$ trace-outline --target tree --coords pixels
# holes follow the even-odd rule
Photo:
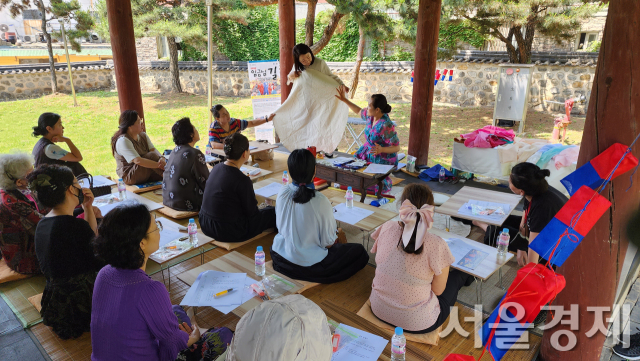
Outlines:
[[[51,0],[51,11],[54,17],[62,24],[66,24],[69,25],[65,28],[66,36],[73,50],[80,52],[81,50],[81,46],[77,39],[84,38],[89,38],[90,34],[90,30],[94,27],[94,22],[90,14],[86,11],[81,10],[81,6],[78,0],[73,0],[69,2],[66,2],[62,0]],[[63,35],[59,32],[55,32],[54,36],[59,37]],[[69,26],[73,23],[73,27]]]
[[[533,41],[536,33],[550,38],[559,43],[573,39],[580,27],[581,22],[589,18],[604,6],[588,2],[576,4],[576,0],[514,0],[510,1],[498,0],[444,0],[444,6],[450,11],[452,16],[446,23],[451,24],[467,24],[483,35],[497,39],[505,43],[509,57],[511,63],[530,63]]]

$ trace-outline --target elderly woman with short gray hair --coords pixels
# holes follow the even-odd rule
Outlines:
[[[36,256],[34,238],[37,224],[48,210],[38,206],[37,202],[27,188],[28,183],[25,177],[33,171],[33,158],[30,154],[22,153],[0,154],[0,251],[9,268],[16,272],[24,274],[40,274],[41,270]]]

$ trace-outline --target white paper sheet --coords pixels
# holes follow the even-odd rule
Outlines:
[[[401,170],[402,168],[406,167],[407,164],[405,163],[398,163],[397,167],[397,171]]]
[[[199,275],[186,294],[180,304],[182,306],[200,306],[198,301],[200,297],[201,292],[198,292],[201,279],[204,274],[210,272],[215,272],[213,271],[206,271],[199,274]],[[255,294],[250,287],[253,283],[259,282],[249,277],[246,277],[242,290],[242,298],[241,305],[248,301],[255,296]],[[239,305],[233,305],[229,306],[217,306],[216,309],[224,314],[227,314],[232,311],[239,306]]]
[[[240,305],[224,306],[217,306],[216,309],[222,313],[227,314],[232,311],[239,306],[250,300],[252,298],[256,296],[256,295],[250,287],[254,283],[259,282],[249,277],[246,277],[244,285],[242,289],[240,290],[242,294],[242,300]]]
[[[249,150],[254,150],[259,148],[256,146],[251,146],[250,145]]]
[[[363,172],[365,173],[376,174],[384,174],[390,171],[394,166],[392,165],[388,165],[371,163]]]
[[[262,196],[266,198],[270,197],[276,194],[281,190],[282,184],[278,183],[271,183],[270,185],[255,190],[255,194],[258,195]]]
[[[92,206],[99,208],[103,216],[104,216],[117,206],[123,202],[119,199],[117,194],[111,194],[95,198]],[[124,202],[133,202],[130,200],[125,200]]]
[[[350,342],[333,354],[331,361],[365,361],[369,360],[374,361],[378,359],[389,341],[381,337],[343,324],[339,324],[338,328],[342,328],[354,334],[358,335],[358,338]]]
[[[219,158],[214,156],[206,155],[205,154],[205,159],[206,163],[210,163],[218,160]]]
[[[112,186],[116,184],[115,182],[103,176],[93,176],[93,185],[94,187],[107,186]],[[87,179],[83,179],[79,181],[81,187],[86,188],[90,187],[89,186],[89,180]]]
[[[339,157],[331,159],[330,158],[330,162],[335,165],[338,165],[343,164],[350,161],[352,161],[355,159],[352,157]]]
[[[240,305],[242,301],[242,292],[246,277],[246,273],[230,273],[215,271],[210,271],[203,275],[199,284],[198,297],[198,305],[203,306],[217,307],[220,306],[234,306],[234,308]],[[214,298],[214,294],[232,288],[235,290],[219,298]]]
[[[166,244],[174,240],[187,236],[185,233],[181,233],[176,230],[163,229],[163,230],[164,231],[160,232],[160,237],[159,246],[160,248],[164,247]]]
[[[474,248],[470,245],[460,239],[454,238],[445,239],[453,256],[455,257],[455,264],[461,260],[466,254]]]
[[[371,215],[374,214],[374,211],[356,207],[351,208],[347,208],[345,203],[341,203],[334,207],[334,217],[337,221],[344,222],[349,224],[354,225]]]

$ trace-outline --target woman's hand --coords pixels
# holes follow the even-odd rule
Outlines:
[[[517,250],[517,259],[518,265],[522,267],[528,264],[528,256],[527,251],[519,250]]]
[[[103,216],[100,209],[94,206],[91,208],[93,208],[94,214],[96,218],[103,218]]]
[[[189,327],[189,325],[185,322],[181,323],[178,328],[182,331],[186,332],[189,336],[187,347],[189,347],[195,343],[199,340],[201,336],[200,331],[196,324],[193,324],[193,328]]]
[[[345,85],[341,85],[340,87],[344,92],[345,94],[349,92],[350,89],[346,86]]]
[[[93,210],[93,209],[92,205],[94,200],[94,196],[92,192],[89,188],[83,188],[81,189],[84,195],[84,199],[82,205],[86,213],[87,209],[89,209]]]
[[[51,139],[53,143],[64,142],[66,143],[71,140],[67,137],[60,135],[62,136],[55,136]]]
[[[345,102],[347,101],[345,87],[343,86],[340,87],[336,89],[336,90],[338,94],[336,95],[334,96],[341,101]]]
[[[161,156],[158,162],[158,168],[164,170],[166,165],[166,161],[164,157],[165,156]]]
[[[300,72],[296,71],[294,71],[294,72],[288,75],[288,80],[289,82],[293,82],[294,80],[300,76]]]
[[[371,154],[375,156],[380,154],[384,153],[384,147],[378,144],[375,145],[375,146],[371,148]]]
[[[273,120],[275,116],[275,113],[271,114],[270,114],[267,119],[267,122],[269,122]]]

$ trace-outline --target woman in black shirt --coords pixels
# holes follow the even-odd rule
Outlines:
[[[38,223],[35,234],[35,250],[41,269],[47,280],[41,303],[41,314],[44,324],[52,327],[54,332],[62,339],[77,338],[84,332],[90,331],[90,322],[93,286],[97,272],[103,265],[96,259],[90,242],[97,233],[96,217],[92,205],[94,197],[90,189],[81,187],[69,167],[55,165],[44,165],[33,171],[28,177],[30,189],[35,192],[42,205],[53,209]],[[80,204],[84,210],[84,220],[73,217],[74,209]]]
[[[473,224],[479,226],[485,230],[484,244],[495,246],[496,240],[503,228],[508,228],[511,240],[508,251],[517,251],[518,265],[523,266],[530,262],[535,263],[539,261],[539,255],[528,246],[547,225],[568,200],[564,195],[554,188],[549,186],[545,178],[550,175],[550,171],[546,169],[540,169],[536,164],[524,162],[513,166],[509,180],[509,187],[513,193],[524,196],[524,213],[523,217],[509,216],[501,227],[491,226],[474,220]],[[546,264],[547,260],[543,259],[539,262]]]
[[[222,164],[216,165],[212,170],[206,184],[202,207],[199,214],[199,220],[203,233],[219,241],[232,243],[245,241],[254,237],[268,229],[276,227],[276,216],[274,207],[258,208],[252,182],[250,178],[240,171],[241,166],[250,158],[248,139],[240,133],[235,133],[224,139],[224,150],[227,160]]]
[[[200,139],[198,131],[191,123],[189,118],[182,118],[175,123],[172,128],[173,139],[176,146],[172,152],[167,162],[163,176],[163,205],[179,211],[199,211],[201,207],[206,183],[209,176],[209,170],[207,166],[205,157],[199,149],[193,147]]]

